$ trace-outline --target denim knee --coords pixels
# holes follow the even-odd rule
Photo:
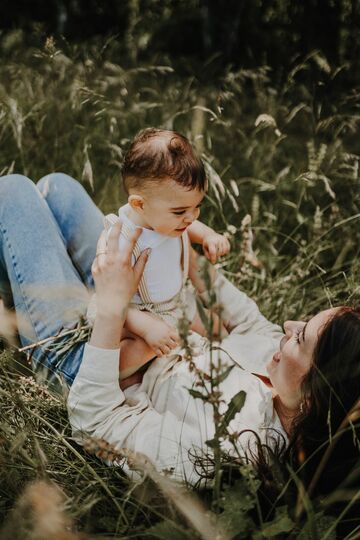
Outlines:
[[[17,201],[21,197],[23,198],[28,196],[32,192],[37,192],[35,184],[27,177],[23,175],[19,174],[11,174],[1,177],[0,178],[0,204],[6,203],[9,199],[13,201],[16,197]]]
[[[74,190],[82,190],[84,189],[80,183],[75,179],[69,175],[61,172],[57,172],[55,173],[51,173],[41,178],[37,183],[37,187],[44,197],[45,198],[52,195],[58,194],[74,193]]]

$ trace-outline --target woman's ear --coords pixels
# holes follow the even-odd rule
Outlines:
[[[140,195],[130,195],[128,199],[128,202],[133,210],[137,212],[143,212],[144,206],[144,200],[142,196]]]

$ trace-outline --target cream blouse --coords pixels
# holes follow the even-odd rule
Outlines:
[[[214,436],[214,425],[212,409],[210,405],[192,396],[189,391],[197,382],[196,375],[190,370],[179,349],[169,356],[156,359],[147,370],[141,383],[121,391],[119,387],[119,350],[98,349],[87,343],[80,369],[70,390],[68,401],[68,411],[74,437],[81,445],[86,437],[101,438],[116,446],[145,454],[159,471],[167,471],[175,479],[195,483],[200,479],[194,463],[193,455],[209,451],[206,441]],[[224,308],[223,319],[231,334],[221,343],[221,350],[217,352],[223,365],[235,364],[227,378],[220,384],[225,410],[232,397],[242,389],[247,393],[243,407],[229,424],[229,432],[244,432],[236,439],[237,450],[243,455],[249,455],[249,449],[255,449],[255,432],[262,442],[272,445],[282,437],[287,442],[287,437],[274,408],[271,390],[251,372],[266,374],[265,366],[277,349],[282,335],[280,328],[266,320],[259,311],[255,303],[220,275],[215,283],[219,298]],[[206,340],[193,333],[193,339],[199,355],[194,357],[197,367],[210,372],[210,356]],[[225,442],[222,449],[234,452],[232,446]],[[206,294],[202,297],[206,304]]]

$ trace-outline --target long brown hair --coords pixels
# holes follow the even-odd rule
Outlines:
[[[340,513],[347,505],[349,501],[346,497],[358,490],[360,482],[360,306],[340,308],[327,323],[319,338],[314,351],[312,366],[302,381],[302,393],[304,397],[303,411],[296,420],[293,429],[290,444],[283,457],[286,464],[292,467],[311,499],[331,495],[335,502],[328,507],[331,513]],[[359,504],[355,503],[346,512],[346,518],[354,525],[354,519],[358,525],[360,521]],[[345,493],[349,495],[336,497],[334,493]]]
[[[338,440],[342,437],[340,445],[343,453],[345,448],[359,458],[359,427],[358,422],[354,423],[348,414],[355,409],[360,396],[360,307],[353,308],[345,307],[338,310],[335,314],[327,323],[319,338],[314,351],[312,366],[304,378],[302,384],[302,393],[304,397],[303,411],[296,421],[292,435],[290,450],[296,449],[296,456],[301,456],[300,461],[307,461],[307,466],[304,466],[304,481],[309,484],[328,443],[332,444],[335,456],[337,452],[334,437]],[[331,479],[328,474],[319,480],[319,486],[315,491],[322,491],[330,481],[334,482],[344,480],[342,463],[337,468],[333,462]],[[329,463],[334,460],[329,458]]]

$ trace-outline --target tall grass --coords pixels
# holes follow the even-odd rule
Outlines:
[[[360,186],[358,144],[360,132],[359,91],[341,87],[345,67],[330,66],[319,50],[298,62],[280,81],[265,65],[249,70],[225,68],[222,73],[213,73],[211,58],[201,72],[179,70],[167,59],[126,69],[111,47],[111,41],[80,47],[63,44],[61,50],[51,38],[39,49],[24,48],[21,33],[15,32],[1,37],[0,86],[0,174],[19,172],[35,180],[52,171],[64,171],[81,180],[103,212],[115,211],[124,200],[120,178],[121,159],[129,141],[138,130],[147,126],[161,126],[181,131],[195,143],[206,162],[211,185],[201,219],[231,237],[232,252],[220,265],[224,273],[257,301],[265,315],[275,321],[305,317],[326,306],[359,299],[360,251]],[[64,499],[64,528],[100,538],[196,538],[204,535],[189,517],[190,501],[178,506],[155,477],[146,476],[134,484],[129,482],[119,468],[109,468],[72,443],[63,402],[37,385],[29,373],[18,375],[19,358],[6,349],[0,357],[0,398],[2,414],[0,442],[0,518],[9,520],[3,531],[9,530],[12,517],[9,511],[30,480],[45,479],[61,487]],[[259,483],[251,467],[227,464],[222,471],[224,479],[235,476],[237,481],[222,481],[217,538],[266,538],[271,537],[332,538],[335,520],[325,502],[307,500],[304,520],[297,522],[292,507],[281,499],[271,514],[263,514],[259,502]],[[210,509],[211,494],[203,492],[196,495]],[[30,525],[22,538],[37,538]],[[355,530],[351,538],[360,537]]]

